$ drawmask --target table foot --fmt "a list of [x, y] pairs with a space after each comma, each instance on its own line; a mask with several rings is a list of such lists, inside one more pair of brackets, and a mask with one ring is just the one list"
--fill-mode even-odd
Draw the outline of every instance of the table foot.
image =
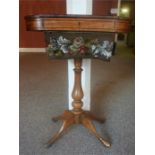
[[59, 115], [59, 116], [53, 118], [52, 120], [55, 121], [61, 120], [63, 121], [62, 125], [57, 133], [48, 141], [47, 146], [48, 147], [52, 146], [52, 144], [54, 144], [63, 134], [69, 127], [73, 125], [79, 123], [77, 124], [81, 124], [88, 129], [91, 133], [95, 135], [100, 142], [107, 147], [110, 147], [110, 143], [102, 138], [97, 132], [95, 127], [92, 122], [93, 120], [97, 121], [101, 123], [104, 123], [105, 119], [102, 119], [97, 117], [93, 115], [89, 112], [83, 111], [79, 114], [75, 114], [74, 111], [68, 111], [66, 110], [63, 115]]
[[62, 125], [58, 132], [47, 142], [47, 147], [53, 146], [51, 145], [55, 143], [54, 142], [58, 140], [68, 128], [74, 124], [75, 122], [73, 113], [68, 111], [65, 111], [63, 115], [61, 116], [55, 117], [54, 120], [58, 121], [60, 119], [64, 120], [63, 121]]
[[111, 146], [109, 142], [103, 139], [100, 135], [101, 134], [98, 134], [95, 127], [92, 122], [90, 118], [86, 117], [83, 117], [82, 122], [83, 126], [87, 128], [90, 132], [96, 136], [99, 141], [107, 147], [110, 147]]

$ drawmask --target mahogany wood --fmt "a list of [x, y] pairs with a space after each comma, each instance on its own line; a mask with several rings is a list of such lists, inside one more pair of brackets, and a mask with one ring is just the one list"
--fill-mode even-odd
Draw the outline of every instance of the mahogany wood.
[[112, 16], [88, 16], [90, 15], [85, 16], [81, 16], [65, 15], [59, 15], [55, 16], [49, 15], [31, 15], [25, 17], [27, 30], [34, 31], [43, 31], [50, 30], [77, 31], [92, 31], [111, 32], [128, 32], [130, 29], [130, 21], [127, 19], [122, 19], [118, 17]]
[[[25, 17], [27, 30], [32, 31], [45, 31], [49, 30], [58, 31], [79, 31], [110, 32], [115, 32], [113, 33], [122, 32], [128, 32], [130, 29], [130, 20], [126, 19], [122, 19], [114, 16], [73, 16], [69, 15], [61, 16], [54, 16], [50, 15], [46, 14], [48, 15], [33, 15], [27, 16]], [[69, 111], [67, 110], [61, 115], [53, 118], [53, 122], [54, 121], [62, 120], [63, 122], [61, 127], [57, 133], [47, 142], [48, 146], [50, 146], [61, 137], [66, 130], [70, 127], [75, 124], [81, 124], [88, 129], [91, 133], [95, 135], [98, 140], [107, 147], [110, 147], [110, 143], [102, 138], [97, 132], [92, 122], [94, 120], [103, 123], [105, 119], [98, 118], [90, 113], [82, 110], [82, 104], [83, 106], [82, 99], [84, 94], [81, 85], [81, 75], [82, 69], [81, 67], [82, 63], [82, 59], [76, 59], [75, 57], [74, 62], [75, 67], [74, 69], [75, 77], [74, 86], [72, 94], [73, 102], [73, 110]]]
[[67, 111], [67, 110], [61, 115], [53, 118], [51, 119], [55, 122], [59, 120], [62, 120], [63, 122], [61, 127], [57, 133], [48, 141], [47, 146], [48, 147], [52, 146], [54, 143], [54, 142], [58, 140], [68, 128], [75, 124], [81, 124], [86, 128], [93, 134], [94, 134], [101, 143], [107, 147], [110, 147], [110, 143], [106, 140], [102, 138], [100, 134], [98, 134], [95, 127], [92, 122], [93, 120], [97, 121], [101, 123], [104, 123], [105, 119], [98, 118], [90, 113], [82, 110], [82, 105], [83, 91], [81, 85], [81, 77], [82, 67], [81, 69], [82, 63], [82, 59], [74, 59], [74, 64], [75, 66], [74, 70], [75, 76], [75, 81], [73, 90], [72, 94], [73, 102], [73, 110], [71, 111]]

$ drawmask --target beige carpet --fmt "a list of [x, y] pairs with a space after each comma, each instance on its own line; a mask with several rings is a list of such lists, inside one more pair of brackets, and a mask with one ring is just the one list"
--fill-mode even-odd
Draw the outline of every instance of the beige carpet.
[[92, 135], [82, 126], [74, 126], [58, 141], [49, 149], [44, 148], [44, 145], [53, 134], [59, 129], [61, 122], [55, 123], [51, 122], [51, 117], [61, 114], [68, 106], [67, 99], [67, 60], [57, 60], [49, 61], [45, 53], [21, 53], [20, 56], [20, 155], [134, 155], [135, 148], [134, 137], [135, 139], [134, 130], [134, 88], [134, 56], [131, 49], [127, 48], [123, 43], [119, 43], [117, 47], [117, 51], [115, 56], [113, 56], [111, 62], [104, 62], [100, 60], [92, 60], [91, 91], [91, 101], [92, 113], [100, 117], [104, 116], [107, 118], [106, 123], [102, 125], [95, 122], [94, 123], [97, 129], [104, 137], [112, 142], [111, 148], [106, 148]]

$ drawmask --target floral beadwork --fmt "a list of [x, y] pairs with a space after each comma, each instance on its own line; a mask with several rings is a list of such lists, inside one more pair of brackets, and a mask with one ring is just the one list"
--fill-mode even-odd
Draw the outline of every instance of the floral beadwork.
[[88, 40], [84, 40], [84, 38], [80, 36], [81, 37], [75, 37], [72, 41], [65, 38], [62, 36], [57, 37], [59, 38], [54, 38], [50, 37], [50, 40], [47, 49], [48, 55], [52, 57], [61, 58], [67, 58], [82, 57], [93, 58], [110, 59], [111, 55], [112, 57], [112, 52], [114, 44], [114, 43], [107, 40], [101, 42], [97, 39]]

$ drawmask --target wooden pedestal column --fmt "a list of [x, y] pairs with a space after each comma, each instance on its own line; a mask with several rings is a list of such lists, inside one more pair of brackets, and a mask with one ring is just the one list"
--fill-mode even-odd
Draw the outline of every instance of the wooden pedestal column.
[[[78, 116], [83, 112], [82, 109], [83, 104], [82, 100], [83, 96], [83, 92], [81, 84], [81, 74], [82, 70], [81, 66], [82, 64], [82, 60], [80, 59], [75, 59], [74, 62], [74, 67], [75, 65], [74, 71], [75, 77], [74, 82], [74, 86], [72, 94], [73, 101], [72, 103], [73, 109], [72, 111], [76, 117], [76, 115]], [[79, 121], [76, 122], [79, 123]]]
[[82, 87], [81, 84], [81, 77], [82, 67], [81, 69], [82, 63], [82, 59], [74, 59], [74, 67], [75, 65], [74, 71], [75, 77], [74, 86], [72, 94], [73, 102], [72, 101], [73, 109], [72, 111], [67, 110], [61, 115], [53, 118], [52, 120], [56, 122], [56, 121], [61, 120], [63, 121], [62, 125], [58, 132], [48, 141], [47, 146], [50, 147], [56, 140], [60, 138], [67, 129], [74, 124], [81, 124], [88, 129], [91, 133], [95, 135], [99, 141], [107, 147], [110, 147], [110, 143], [103, 139], [97, 132], [95, 127], [92, 122], [92, 120], [99, 121], [97, 122], [104, 123], [104, 119], [98, 118], [93, 115], [89, 112], [85, 111], [82, 110], [82, 104], [83, 106], [82, 99], [84, 94], [83, 93]]

